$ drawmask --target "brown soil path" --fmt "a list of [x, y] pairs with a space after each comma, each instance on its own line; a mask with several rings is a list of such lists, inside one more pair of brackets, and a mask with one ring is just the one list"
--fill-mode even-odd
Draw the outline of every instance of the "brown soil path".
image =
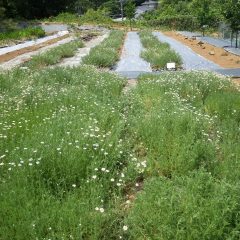
[[42, 48], [53, 44], [64, 39], [68, 38], [71, 35], [67, 34], [66, 35], [50, 40], [40, 44], [29, 47], [28, 47], [21, 49], [8, 53], [5, 54], [0, 56], [0, 63], [6, 62], [17, 57], [18, 56], [26, 53], [35, 51]]
[[240, 57], [236, 55], [230, 53], [221, 48], [216, 47], [209, 44], [200, 42], [200, 41], [193, 38], [188, 38], [176, 32], [164, 32], [165, 35], [174, 39], [184, 44], [192, 49], [193, 51], [209, 60], [219, 65], [224, 68], [240, 68]]

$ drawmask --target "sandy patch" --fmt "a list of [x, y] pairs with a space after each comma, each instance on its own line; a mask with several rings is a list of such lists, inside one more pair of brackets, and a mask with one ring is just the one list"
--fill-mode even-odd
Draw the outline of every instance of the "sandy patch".
[[187, 38], [184, 36], [176, 32], [164, 32], [165, 36], [171, 37], [189, 47], [195, 52], [200, 55], [224, 68], [240, 68], [240, 56], [235, 55], [228, 52], [222, 48], [219, 48], [206, 43], [200, 44], [200, 41], [195, 39]]

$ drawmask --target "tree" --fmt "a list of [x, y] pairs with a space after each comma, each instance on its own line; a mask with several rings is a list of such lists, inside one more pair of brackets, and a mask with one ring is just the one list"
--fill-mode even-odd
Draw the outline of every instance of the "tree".
[[211, 10], [210, 3], [211, 5], [211, 0], [194, 0], [192, 4], [192, 8], [197, 18], [202, 30], [203, 36], [205, 35], [205, 30], [207, 25], [208, 26], [210, 24], [211, 18], [211, 13], [210, 8]]
[[238, 46], [238, 33], [240, 30], [240, 0], [221, 0], [222, 8], [222, 12], [226, 20], [229, 24], [231, 28], [233, 33], [235, 32], [236, 36], [236, 49]]
[[136, 11], [136, 7], [135, 3], [131, 0], [129, 0], [126, 2], [125, 9], [124, 8], [126, 17], [130, 22], [130, 27], [132, 31], [132, 20], [134, 19]]

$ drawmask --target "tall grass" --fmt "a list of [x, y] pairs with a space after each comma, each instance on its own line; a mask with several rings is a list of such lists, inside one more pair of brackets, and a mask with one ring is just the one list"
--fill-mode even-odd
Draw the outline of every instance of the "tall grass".
[[37, 38], [45, 36], [45, 33], [43, 29], [39, 27], [30, 27], [23, 29], [19, 30], [15, 30], [7, 32], [1, 33], [0, 34], [0, 41], [9, 40], [25, 40], [33, 38]]
[[119, 60], [120, 50], [122, 46], [124, 38], [125, 35], [123, 31], [112, 31], [109, 37], [105, 40], [98, 46], [97, 46], [90, 51], [89, 55], [84, 58], [83, 59], [83, 63], [89, 65], [93, 65], [101, 68], [102, 67], [111, 67]]
[[61, 45], [50, 50], [42, 54], [37, 55], [32, 57], [32, 59], [28, 62], [23, 65], [26, 66], [32, 69], [37, 69], [39, 68], [57, 64], [58, 63], [64, 58], [68, 58], [74, 56], [74, 55], [78, 49], [78, 48], [82, 48], [84, 45], [82, 41], [78, 40], [73, 40], [75, 41]]
[[165, 69], [168, 62], [175, 62], [178, 68], [181, 67], [182, 61], [180, 55], [170, 48], [170, 45], [167, 43], [163, 43], [158, 40], [150, 31], [143, 31], [139, 33], [141, 41], [145, 49], [142, 53], [141, 55], [146, 61], [150, 62], [151, 65], [153, 69], [158, 70]]

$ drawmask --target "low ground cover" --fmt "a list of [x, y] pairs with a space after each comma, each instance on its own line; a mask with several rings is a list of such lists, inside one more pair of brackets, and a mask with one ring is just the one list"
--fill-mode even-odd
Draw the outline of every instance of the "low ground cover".
[[76, 52], [78, 48], [82, 48], [84, 45], [82, 41], [78, 40], [76, 40], [72, 41], [72, 42], [61, 45], [50, 50], [42, 54], [37, 55], [32, 57], [32, 59], [28, 62], [23, 65], [32, 69], [37, 69], [39, 68], [57, 64], [58, 63], [64, 58], [73, 57]]
[[43, 29], [39, 27], [29, 27], [24, 29], [19, 30], [15, 30], [7, 32], [0, 33], [0, 45], [4, 43], [4, 42], [16, 40], [26, 40], [35, 38], [39, 38], [45, 36], [45, 33]]
[[90, 51], [89, 55], [83, 58], [83, 63], [89, 65], [93, 65], [101, 68], [102, 67], [110, 67], [114, 66], [119, 59], [120, 53], [121, 48], [123, 43], [125, 34], [124, 31], [120, 31], [116, 30], [110, 33], [110, 36], [99, 45], [94, 48]]
[[150, 62], [151, 65], [153, 69], [158, 70], [165, 69], [168, 62], [175, 62], [178, 68], [181, 67], [182, 61], [180, 55], [170, 48], [170, 45], [167, 43], [163, 43], [158, 40], [156, 36], [153, 36], [152, 32], [148, 31], [143, 31], [139, 33], [140, 37], [142, 43], [144, 48], [145, 48], [141, 55], [146, 61]]

